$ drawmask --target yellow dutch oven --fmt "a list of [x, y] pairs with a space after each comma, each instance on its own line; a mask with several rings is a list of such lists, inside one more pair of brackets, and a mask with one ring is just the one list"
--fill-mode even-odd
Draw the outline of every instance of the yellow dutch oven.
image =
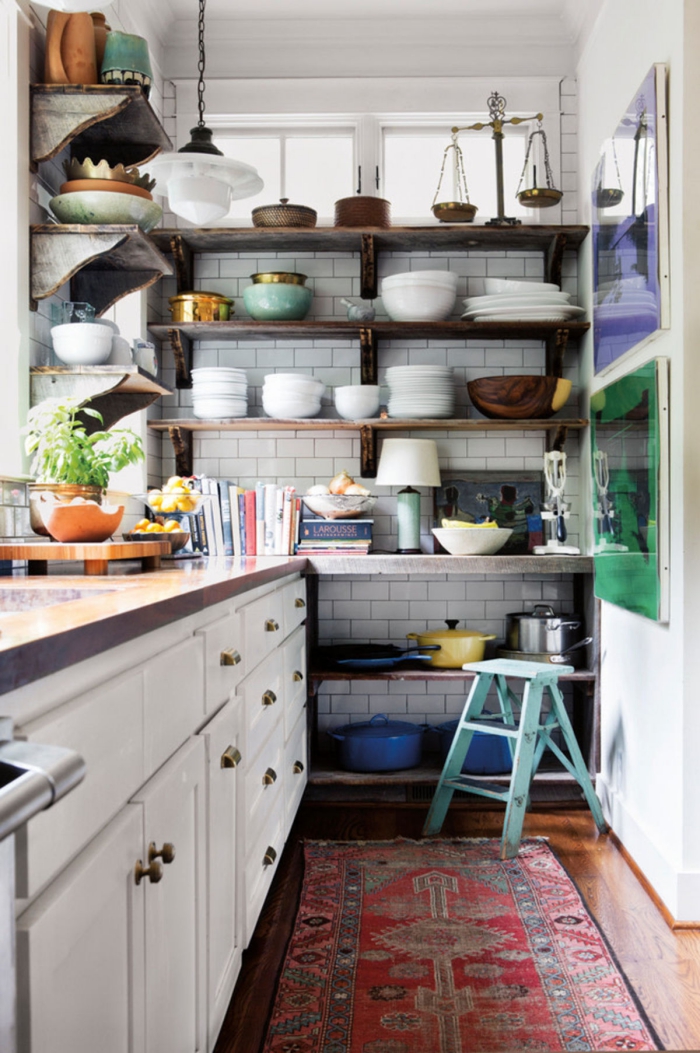
[[417, 641], [419, 648], [436, 644], [440, 646], [440, 650], [434, 653], [429, 667], [448, 668], [460, 668], [466, 663], [478, 662], [483, 660], [486, 642], [496, 638], [495, 634], [486, 634], [477, 630], [460, 630], [456, 628], [459, 620], [447, 620], [446, 624], [448, 628], [444, 630], [435, 630], [418, 633], [407, 633], [407, 639]]

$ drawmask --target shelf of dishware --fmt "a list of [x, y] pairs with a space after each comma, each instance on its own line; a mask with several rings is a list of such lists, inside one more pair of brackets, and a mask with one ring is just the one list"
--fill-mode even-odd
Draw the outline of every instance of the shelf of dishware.
[[347, 430], [359, 431], [361, 442], [360, 461], [362, 478], [375, 478], [377, 466], [376, 438], [379, 431], [412, 430], [418, 429], [485, 432], [492, 431], [534, 431], [548, 433], [548, 448], [561, 449], [569, 430], [579, 430], [588, 426], [589, 420], [578, 418], [552, 418], [537, 420], [410, 418], [395, 418], [383, 417], [358, 420], [306, 418], [291, 418], [248, 417], [231, 419], [212, 419], [208, 420], [183, 418], [148, 420], [148, 427], [154, 430], [168, 432], [175, 452], [177, 474], [187, 476], [192, 474], [193, 467], [192, 434], [197, 431], [277, 431]]
[[233, 341], [241, 339], [306, 339], [359, 338], [361, 331], [372, 331], [379, 339], [427, 339], [436, 338], [467, 339], [511, 339], [517, 337], [527, 339], [546, 339], [565, 329], [571, 337], [578, 337], [590, 329], [588, 322], [538, 322], [534, 321], [476, 322], [456, 320], [424, 322], [373, 321], [369, 323], [350, 322], [343, 320], [255, 321], [246, 317], [222, 322], [199, 322], [156, 324], [149, 325], [150, 332], [159, 339], [169, 339], [171, 332], [176, 331], [191, 340], [220, 341]]
[[51, 223], [31, 226], [30, 289], [30, 306], [35, 310], [37, 301], [53, 295], [70, 279], [70, 300], [92, 304], [98, 318], [119, 300], [130, 293], [144, 289], [173, 272], [171, 265], [136, 224], [57, 224]]
[[31, 162], [35, 169], [39, 162], [48, 161], [70, 145], [72, 155], [83, 159], [89, 155], [96, 163], [104, 158], [109, 164], [144, 165], [162, 150], [172, 150], [172, 142], [159, 121], [141, 87], [134, 85], [103, 85], [35, 84], [30, 87], [31, 109]]

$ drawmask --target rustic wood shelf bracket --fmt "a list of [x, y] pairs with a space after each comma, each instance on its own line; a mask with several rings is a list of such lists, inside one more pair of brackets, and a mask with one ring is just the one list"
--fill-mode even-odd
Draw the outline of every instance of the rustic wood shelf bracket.
[[192, 346], [189, 337], [183, 332], [176, 328], [169, 328], [168, 333], [175, 364], [177, 389], [188, 389], [192, 387], [191, 367], [192, 357]]
[[378, 381], [378, 366], [377, 343], [376, 333], [373, 329], [361, 327], [359, 331], [360, 346], [361, 352], [361, 384], [377, 385]]
[[547, 448], [550, 450], [562, 451], [565, 445], [568, 433], [568, 428], [561, 425], [548, 431], [547, 439], [548, 438]]
[[169, 437], [175, 453], [176, 469], [176, 474], [183, 476], [191, 476], [193, 473], [193, 439], [192, 432], [179, 426], [170, 426], [168, 429]]
[[96, 163], [103, 158], [111, 164], [137, 165], [145, 163], [162, 150], [172, 149], [172, 145], [141, 89], [136, 86], [78, 85], [38, 85], [31, 85], [31, 164], [35, 172], [39, 162], [48, 161], [70, 144], [73, 155], [82, 161], [88, 156]]
[[546, 375], [553, 376], [559, 378], [563, 377], [563, 369], [564, 359], [568, 344], [570, 334], [568, 329], [563, 328], [555, 330], [555, 333], [547, 337], [546, 344]]
[[549, 245], [545, 259], [545, 281], [561, 285], [563, 255], [567, 242], [566, 234], [560, 233], [554, 235]]
[[175, 267], [177, 294], [192, 291], [194, 287], [194, 269], [192, 252], [188, 245], [181, 235], [173, 235], [170, 239], [170, 247]]
[[30, 374], [30, 402], [32, 406], [48, 398], [70, 396], [98, 411], [102, 417], [102, 422], [90, 415], [79, 415], [88, 435], [109, 428], [126, 416], [148, 407], [164, 394], [169, 393], [170, 389], [161, 385], [148, 375], [141, 372], [123, 371], [117, 367], [105, 368], [103, 372], [91, 372], [89, 367], [72, 372], [64, 367], [33, 367]]
[[375, 429], [369, 425], [362, 425], [360, 429], [361, 478], [375, 478], [377, 473], [377, 434]]
[[362, 233], [361, 238], [361, 290], [360, 294], [363, 299], [373, 299], [377, 297], [376, 247], [373, 234]]

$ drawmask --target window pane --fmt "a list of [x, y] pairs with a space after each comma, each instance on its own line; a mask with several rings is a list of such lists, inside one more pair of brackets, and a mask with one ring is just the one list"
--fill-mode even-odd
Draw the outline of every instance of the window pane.
[[[437, 187], [445, 148], [452, 141], [447, 133], [393, 134], [387, 131], [384, 135], [384, 196], [391, 200], [392, 216], [409, 219], [428, 218]], [[495, 162], [495, 146], [490, 134], [485, 132], [462, 133], [459, 142], [463, 155], [465, 172], [470, 202], [478, 207], [477, 221], [483, 221], [497, 214]], [[505, 214], [522, 216], [526, 211], [519, 203], [515, 196], [522, 169], [526, 144], [526, 136], [514, 134], [503, 139], [503, 155]], [[439, 196], [440, 201], [454, 200], [452, 150], [447, 158]]]
[[349, 135], [321, 137], [291, 137], [286, 140], [286, 164], [285, 195], [293, 203], [306, 205], [316, 210], [319, 217], [334, 218], [334, 202], [340, 198], [349, 196], [353, 194], [354, 164], [353, 137]]
[[278, 202], [281, 195], [280, 184], [280, 162], [281, 154], [279, 137], [249, 137], [241, 136], [214, 138], [214, 143], [226, 156], [250, 165], [256, 168], [264, 183], [262, 191], [256, 196], [234, 201], [226, 218], [250, 221], [252, 209], [262, 204], [268, 204]]

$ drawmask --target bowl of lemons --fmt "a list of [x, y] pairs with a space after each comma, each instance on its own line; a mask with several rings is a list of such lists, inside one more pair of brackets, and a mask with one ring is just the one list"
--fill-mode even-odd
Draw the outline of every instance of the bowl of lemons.
[[202, 493], [194, 489], [191, 480], [178, 476], [173, 476], [160, 488], [154, 488], [145, 493], [132, 494], [132, 496], [143, 501], [156, 516], [166, 516], [176, 513], [193, 513], [199, 510], [204, 501], [209, 500], [211, 495]]
[[499, 528], [495, 522], [471, 523], [454, 520], [443, 519], [440, 528], [433, 528], [432, 532], [440, 544], [451, 555], [488, 555], [497, 553], [505, 544], [513, 532], [511, 528]]
[[168, 540], [171, 545], [171, 552], [176, 552], [182, 549], [187, 543], [190, 537], [190, 532], [182, 530], [182, 525], [179, 520], [157, 517], [153, 520], [145, 518], [138, 521], [130, 532], [122, 535], [124, 541], [135, 541]]

